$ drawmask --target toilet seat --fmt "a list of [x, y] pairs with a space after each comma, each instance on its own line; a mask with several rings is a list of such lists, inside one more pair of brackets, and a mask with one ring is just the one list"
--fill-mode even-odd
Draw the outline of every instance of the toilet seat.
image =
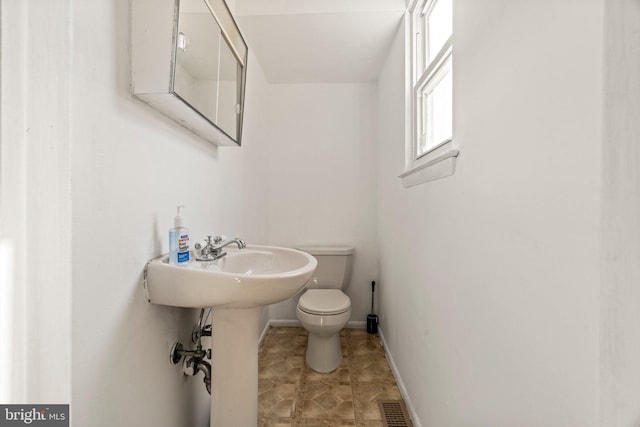
[[298, 308], [306, 313], [316, 315], [335, 315], [344, 313], [350, 310], [350, 298], [339, 289], [309, 289], [300, 298], [298, 302]]

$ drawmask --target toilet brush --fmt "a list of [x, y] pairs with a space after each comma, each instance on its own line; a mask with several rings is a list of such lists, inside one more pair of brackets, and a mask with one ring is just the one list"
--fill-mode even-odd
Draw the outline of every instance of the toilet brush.
[[378, 327], [378, 316], [374, 312], [374, 299], [375, 281], [372, 281], [371, 284], [372, 289], [371, 304], [371, 313], [367, 315], [367, 333], [372, 334], [376, 334]]

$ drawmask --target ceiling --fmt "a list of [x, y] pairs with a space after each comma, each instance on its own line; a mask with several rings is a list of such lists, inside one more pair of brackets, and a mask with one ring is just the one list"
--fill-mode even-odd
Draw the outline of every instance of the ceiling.
[[401, 22], [406, 7], [405, 0], [235, 0], [235, 15], [244, 37], [258, 60], [269, 82], [276, 83], [362, 82], [376, 80]]

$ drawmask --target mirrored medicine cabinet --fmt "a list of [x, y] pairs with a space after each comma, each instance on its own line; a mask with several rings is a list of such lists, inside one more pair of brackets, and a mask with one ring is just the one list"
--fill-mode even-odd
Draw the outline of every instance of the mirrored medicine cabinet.
[[147, 104], [203, 138], [217, 145], [241, 145], [248, 48], [224, 0], [132, 0], [131, 48], [132, 58], [132, 86], [133, 94]]

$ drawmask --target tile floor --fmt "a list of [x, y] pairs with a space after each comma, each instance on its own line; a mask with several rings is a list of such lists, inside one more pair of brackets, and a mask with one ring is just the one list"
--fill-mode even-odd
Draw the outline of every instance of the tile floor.
[[310, 369], [305, 362], [307, 331], [300, 327], [272, 327], [267, 333], [259, 353], [259, 427], [285, 427], [304, 426], [309, 427], [352, 426], [383, 427], [377, 403], [378, 399], [400, 400], [401, 396], [386, 358], [379, 335], [367, 334], [364, 329], [346, 329], [341, 332], [343, 359], [338, 369], [331, 373], [321, 374]]

